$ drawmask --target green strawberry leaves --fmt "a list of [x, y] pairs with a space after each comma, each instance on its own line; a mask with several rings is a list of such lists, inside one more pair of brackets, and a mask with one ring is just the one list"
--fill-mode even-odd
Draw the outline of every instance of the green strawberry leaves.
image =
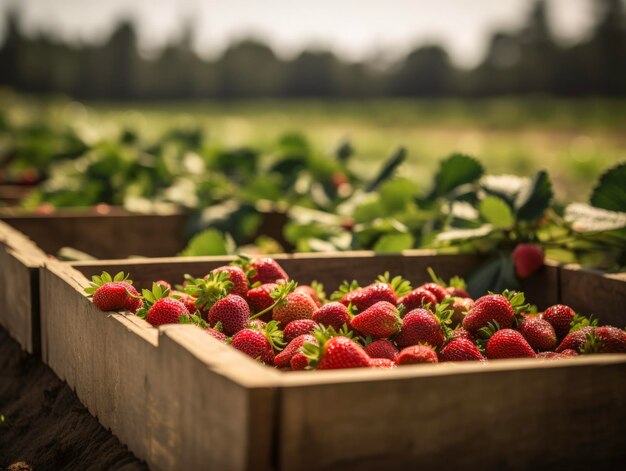
[[170, 293], [169, 289], [153, 282], [151, 290], [143, 289], [141, 298], [143, 299], [143, 304], [141, 308], [137, 311], [136, 315], [141, 318], [145, 319], [149, 310], [158, 300], [163, 299], [168, 297]]
[[209, 325], [197, 312], [189, 315], [181, 315], [179, 318], [179, 324], [186, 324], [195, 325], [203, 329], [211, 328]]
[[113, 277], [107, 272], [102, 272], [101, 276], [94, 275], [91, 282], [89, 287], [84, 290], [87, 295], [92, 296], [98, 288], [102, 287], [104, 284], [112, 282], [125, 282], [129, 284], [133, 284], [133, 281], [129, 279], [130, 275], [123, 272], [119, 272]]
[[391, 279], [389, 272], [386, 272], [382, 275], [378, 275], [377, 281], [383, 283], [390, 285], [398, 297], [401, 297], [409, 293], [412, 289], [411, 283], [400, 276], [396, 276]]
[[338, 301], [342, 299], [345, 295], [353, 291], [354, 291], [360, 287], [359, 283], [355, 280], [351, 281], [352, 282], [345, 281], [339, 286], [337, 290], [332, 293], [330, 297], [331, 301]]
[[196, 306], [208, 309], [219, 300], [227, 296], [232, 289], [233, 284], [230, 280], [230, 273], [223, 271], [211, 273], [205, 278], [194, 278], [189, 275], [185, 275], [185, 279], [188, 283], [184, 288], [185, 293], [197, 298], [195, 302]]

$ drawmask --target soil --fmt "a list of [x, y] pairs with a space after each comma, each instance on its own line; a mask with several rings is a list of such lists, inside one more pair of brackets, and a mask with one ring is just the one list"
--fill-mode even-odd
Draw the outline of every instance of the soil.
[[80, 402], [73, 391], [36, 357], [23, 352], [17, 343], [4, 330], [0, 329], [0, 469], [19, 470], [109, 470], [113, 469], [126, 471], [147, 470], [147, 465], [137, 458], [92, 416]]

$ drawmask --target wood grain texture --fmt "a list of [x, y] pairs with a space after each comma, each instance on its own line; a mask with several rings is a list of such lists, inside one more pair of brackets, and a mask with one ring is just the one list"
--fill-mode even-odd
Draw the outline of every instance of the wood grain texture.
[[599, 319], [601, 324], [605, 323], [623, 328], [626, 324], [626, 273], [608, 274], [593, 270], [585, 269], [577, 265], [565, 265], [560, 272], [560, 294], [561, 302], [570, 306], [576, 311], [586, 315], [592, 314]]

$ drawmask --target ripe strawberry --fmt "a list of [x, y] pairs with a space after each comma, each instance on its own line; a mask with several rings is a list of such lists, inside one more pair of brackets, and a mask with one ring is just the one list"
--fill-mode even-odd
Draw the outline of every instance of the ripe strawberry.
[[387, 339], [379, 339], [367, 344], [364, 348], [365, 352], [373, 359], [385, 359], [394, 360], [399, 352], [394, 343]]
[[195, 299], [195, 306], [203, 312], [203, 316], [208, 317], [207, 313], [214, 303], [228, 295], [232, 290], [234, 285], [230, 280], [230, 273], [226, 271], [216, 271], [210, 273], [203, 278], [194, 278], [185, 274], [184, 292]]
[[[267, 283], [248, 290], [246, 298], [253, 312], [260, 312], [272, 306], [275, 302], [271, 295], [278, 285], [274, 283]], [[271, 320], [271, 310], [260, 318], [266, 321]]]
[[395, 339], [398, 346], [402, 348], [424, 343], [437, 347], [441, 346], [445, 340], [445, 332], [444, 328], [445, 324], [449, 322], [452, 312], [445, 309], [446, 305], [440, 304], [443, 308], [438, 308], [438, 315], [426, 309], [415, 309], [404, 316], [400, 333]]
[[451, 337], [457, 338], [457, 337], [469, 339], [471, 342], [476, 343], [479, 337], [475, 334], [469, 332], [462, 327], [459, 327], [453, 331]]
[[350, 316], [347, 307], [339, 302], [331, 302], [324, 305], [315, 311], [312, 316], [313, 320], [321, 325], [334, 328], [334, 330], [338, 331], [345, 325], [350, 325]]
[[587, 340], [581, 349], [581, 353], [626, 353], [626, 332], [618, 328], [611, 326], [602, 326], [600, 327], [593, 327], [591, 331], [587, 334]]
[[370, 367], [377, 368], [389, 369], [394, 368], [397, 366], [394, 361], [386, 358], [371, 358], [369, 364]]
[[593, 327], [590, 326], [568, 333], [558, 346], [555, 351], [559, 353], [570, 349], [576, 352], [580, 352], [582, 348], [585, 344], [587, 340], [587, 334], [591, 334]]
[[395, 306], [398, 302], [398, 298], [408, 294], [411, 290], [410, 283], [399, 276], [391, 278], [388, 272], [378, 277], [377, 281], [363, 288], [358, 288], [358, 284], [354, 282], [348, 286], [346, 282], [339, 288], [339, 293], [346, 293], [340, 298], [340, 302], [346, 306], [352, 304], [359, 311], [363, 311], [380, 301], [385, 301]]
[[512, 329], [503, 329], [495, 332], [487, 342], [486, 350], [487, 358], [491, 360], [496, 359], [525, 358], [533, 358], [537, 356], [534, 351], [523, 336], [518, 332]]
[[458, 297], [454, 296], [453, 299], [453, 304], [450, 306], [453, 311], [451, 320], [453, 325], [461, 324], [466, 314], [474, 307], [475, 303], [471, 298], [467, 297]]
[[558, 341], [561, 341], [569, 333], [572, 322], [575, 316], [574, 310], [568, 306], [564, 305], [555, 305], [546, 309], [542, 315], [543, 319], [551, 324], [556, 334]]
[[385, 301], [380, 301], [368, 308], [360, 314], [352, 318], [350, 322], [351, 327], [366, 336], [370, 336], [376, 338], [386, 338], [400, 331], [402, 324], [398, 311], [394, 305]]
[[297, 337], [306, 334], [311, 334], [317, 326], [316, 322], [310, 319], [299, 319], [293, 321], [286, 325], [283, 331], [284, 341], [288, 343]]
[[512, 254], [513, 262], [517, 276], [521, 278], [527, 278], [541, 269], [544, 263], [544, 253], [540, 245], [528, 243], [520, 243], [515, 248]]
[[170, 292], [170, 297], [176, 299], [184, 304], [187, 309], [190, 313], [194, 313], [199, 310], [201, 311], [204, 316], [207, 313], [202, 311], [201, 307], [196, 306], [196, 298], [185, 293], [175, 290]]
[[543, 319], [536, 317], [526, 317], [521, 323], [518, 330], [535, 351], [546, 351], [553, 350], [557, 344], [557, 340], [555, 332], [551, 324]]
[[[472, 298], [466, 290], [467, 286], [465, 280], [457, 276], [452, 277], [447, 285], [444, 280], [436, 275], [434, 271], [430, 266], [427, 270], [433, 282], [427, 285], [427, 289], [435, 290], [438, 294], [438, 302], [440, 302], [444, 297], [449, 296], [464, 298]], [[436, 287], [435, 285], [437, 285], [446, 290], [445, 293]]]
[[143, 303], [138, 292], [132, 285], [132, 280], [129, 280], [127, 275], [121, 272], [112, 277], [107, 272], [103, 272], [100, 276], [93, 276], [89, 287], [85, 289], [86, 294], [91, 297], [94, 304], [97, 308], [103, 311], [129, 311], [135, 314]]
[[262, 258], [253, 260], [250, 264], [255, 273], [251, 275], [250, 280], [251, 284], [258, 283], [264, 284], [267, 283], [274, 283], [278, 280], [288, 280], [289, 277], [282, 267], [272, 258]]
[[[241, 267], [233, 265], [219, 267], [211, 271], [210, 274], [228, 273], [228, 281], [232, 282], [232, 287], [230, 289], [229, 294], [235, 294], [245, 298], [248, 291], [248, 282], [246, 274]], [[209, 275], [208, 275], [204, 279], [208, 279]]]
[[[305, 343], [309, 342], [313, 344], [317, 345], [317, 340], [313, 335], [307, 334], [303, 334], [292, 339], [284, 349], [274, 357], [274, 365], [279, 368], [285, 368], [289, 367], [293, 356], [300, 352]], [[305, 367], [309, 364], [307, 359]]]
[[396, 365], [405, 365], [425, 363], [438, 363], [437, 355], [434, 349], [428, 345], [415, 345], [403, 348], [395, 359]]
[[279, 322], [284, 326], [295, 320], [302, 319], [310, 319], [315, 311], [317, 310], [317, 306], [310, 296], [300, 292], [300, 293], [292, 292], [294, 293], [289, 294], [273, 308], [272, 317], [275, 320]]
[[436, 283], [432, 282], [431, 283], [427, 283], [417, 287], [426, 290], [432, 293], [435, 297], [437, 303], [440, 303], [445, 297], [449, 295], [448, 291], [443, 287]]
[[276, 322], [271, 322], [262, 330], [248, 328], [241, 330], [235, 334], [232, 340], [231, 345], [238, 350], [246, 354], [252, 358], [267, 364], [274, 364], [274, 351], [282, 342], [282, 335]]
[[459, 298], [465, 298], [472, 299], [471, 295], [463, 288], [450, 286], [446, 288], [446, 292], [447, 291], [449, 296], [451, 296]]
[[508, 329], [513, 325], [515, 317], [515, 311], [511, 303], [505, 296], [497, 294], [489, 294], [476, 300], [473, 308], [467, 313], [462, 322], [462, 326], [467, 330], [471, 332], [476, 332], [480, 329], [487, 326], [488, 323], [497, 322], [500, 328]]
[[203, 331], [212, 337], [224, 343], [228, 343], [227, 342], [228, 337], [222, 332], [216, 329], [212, 328], [208, 328]]
[[318, 307], [322, 307], [322, 299], [324, 299], [323, 287], [320, 283], [313, 282], [312, 285], [300, 285], [296, 287], [295, 292], [302, 292], [309, 295], [314, 301]]
[[156, 284], [168, 289], [168, 290], [172, 291], [172, 287], [171, 284], [166, 281], [162, 280], [159, 280], [155, 282]]
[[439, 359], [441, 362], [456, 361], [481, 361], [485, 358], [476, 345], [470, 340], [466, 338], [458, 337], [459, 338], [454, 338], [441, 349], [439, 353]]
[[295, 371], [305, 370], [309, 365], [309, 359], [303, 352], [298, 352], [291, 357], [290, 364], [291, 369]]
[[189, 312], [183, 303], [171, 298], [162, 298], [156, 300], [149, 308], [147, 312], [146, 319], [151, 325], [156, 326], [167, 324], [179, 323], [179, 320], [182, 315], [189, 315]]
[[232, 336], [247, 326], [250, 315], [250, 310], [246, 301], [240, 296], [231, 294], [219, 300], [212, 305], [208, 312], [207, 318], [210, 325], [215, 325], [217, 322], [221, 322], [225, 335]]
[[437, 303], [437, 298], [431, 291], [421, 288], [416, 288], [398, 300], [398, 305], [404, 306], [407, 312], [415, 309], [420, 308], [428, 304], [433, 308]]
[[308, 357], [310, 366], [320, 369], [338, 369], [349, 368], [368, 367], [370, 359], [363, 348], [347, 337], [341, 336], [331, 336], [333, 334], [323, 330], [316, 330], [315, 337], [318, 342], [317, 346], [309, 342], [305, 343], [303, 349], [303, 353]]

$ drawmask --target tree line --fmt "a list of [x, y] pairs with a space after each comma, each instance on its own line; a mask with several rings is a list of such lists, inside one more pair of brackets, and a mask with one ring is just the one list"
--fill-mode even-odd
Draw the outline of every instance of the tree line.
[[556, 40], [548, 18], [546, 0], [538, 0], [534, 4], [523, 27], [514, 31], [497, 31], [492, 34], [484, 57], [478, 66], [468, 69], [456, 67], [443, 47], [434, 43], [418, 46], [396, 64], [383, 70], [370, 62], [346, 62], [329, 51], [307, 49], [291, 60], [281, 60], [268, 45], [256, 40], [243, 40], [229, 46], [218, 59], [203, 61], [191, 48], [191, 32], [163, 49], [158, 57], [151, 59], [142, 57], [137, 50], [137, 39], [134, 25], [128, 21], [120, 23], [106, 42], [100, 45], [79, 46], [60, 42], [46, 35], [30, 37], [22, 33], [16, 13], [9, 13], [4, 43], [0, 49], [0, 84], [29, 93], [61, 93], [83, 99], [137, 100], [214, 98], [220, 99], [269, 98], [301, 98], [441, 97], [445, 96], [474, 97], [538, 94], [572, 97], [577, 96], [626, 96], [626, 16], [623, 0], [594, 0], [596, 18], [591, 34], [574, 45], [563, 46]]

